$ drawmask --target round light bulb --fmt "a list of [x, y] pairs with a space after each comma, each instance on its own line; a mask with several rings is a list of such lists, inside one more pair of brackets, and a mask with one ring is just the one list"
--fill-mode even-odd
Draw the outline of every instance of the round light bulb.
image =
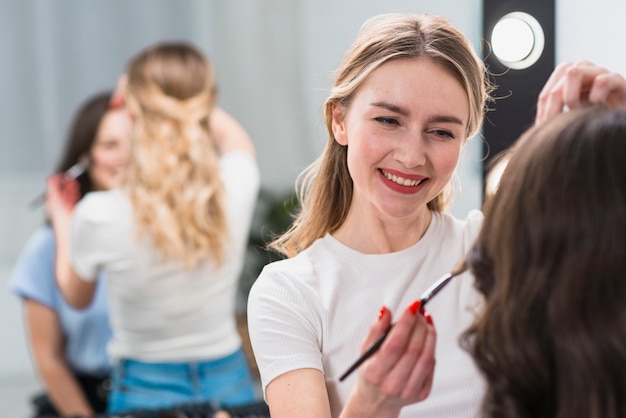
[[541, 26], [537, 20], [528, 14], [523, 12], [514, 12], [506, 15], [501, 18], [494, 27], [491, 37], [491, 43], [494, 53], [500, 62], [512, 69], [522, 69], [527, 68], [536, 62], [540, 57], [544, 47], [545, 41], [544, 34]]

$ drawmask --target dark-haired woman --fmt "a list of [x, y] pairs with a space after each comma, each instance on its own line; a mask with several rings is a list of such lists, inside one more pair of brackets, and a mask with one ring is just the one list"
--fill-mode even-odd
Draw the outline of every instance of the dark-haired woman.
[[464, 343], [488, 383], [482, 417], [532, 418], [617, 418], [626, 416], [626, 328], [626, 182], [626, 109], [591, 108], [563, 113], [530, 130], [521, 137], [511, 154], [497, 191], [485, 204], [483, 226], [469, 259], [477, 288], [486, 298], [484, 310], [465, 334]]
[[[22, 251], [12, 272], [10, 287], [23, 301], [28, 340], [34, 364], [43, 384], [44, 394], [34, 397], [33, 402], [35, 416], [89, 416], [106, 411], [106, 392], [103, 385], [110, 372], [110, 365], [106, 351], [106, 345], [111, 335], [104, 282], [99, 284], [93, 304], [87, 310], [76, 310], [68, 305], [57, 288], [55, 281], [55, 255], [57, 248], [52, 227], [46, 222], [31, 237]], [[126, 113], [109, 107], [111, 92], [94, 95], [86, 100], [77, 111], [58, 165], [55, 172], [62, 173], [80, 161], [89, 166], [78, 178], [75, 192], [79, 199], [92, 190], [106, 190], [116, 186], [129, 154], [130, 121]]]

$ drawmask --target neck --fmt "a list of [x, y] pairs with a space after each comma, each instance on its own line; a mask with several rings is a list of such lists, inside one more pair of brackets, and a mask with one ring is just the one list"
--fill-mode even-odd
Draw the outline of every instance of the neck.
[[389, 219], [375, 218], [366, 220], [357, 216], [351, 210], [342, 226], [331, 235], [348, 247], [365, 254], [381, 254], [401, 251], [414, 245], [422, 238], [429, 226], [432, 218], [432, 214], [424, 205], [424, 209], [406, 218], [395, 218]]

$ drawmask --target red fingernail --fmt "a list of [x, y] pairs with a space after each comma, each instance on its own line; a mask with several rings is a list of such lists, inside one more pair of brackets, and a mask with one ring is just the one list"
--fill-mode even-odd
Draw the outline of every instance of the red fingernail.
[[428, 313], [426, 313], [425, 317], [428, 324], [429, 324], [433, 325], [433, 321], [432, 316]]
[[387, 310], [386, 306], [382, 306], [378, 314], [378, 319], [380, 320], [383, 316]]
[[415, 316], [420, 308], [420, 304], [421, 306], [420, 300], [416, 300], [408, 308], [410, 312]]

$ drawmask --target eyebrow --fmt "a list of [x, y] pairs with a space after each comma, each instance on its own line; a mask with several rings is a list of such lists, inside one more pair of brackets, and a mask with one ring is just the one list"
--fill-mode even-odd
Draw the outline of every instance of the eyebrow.
[[[386, 102], [375, 102], [370, 104], [371, 106], [383, 108], [406, 117], [409, 116], [409, 111], [406, 109], [397, 105]], [[434, 115], [433, 117], [429, 118], [429, 122], [442, 123], [452, 123], [464, 126], [465, 124], [463, 120], [455, 116], [449, 115]]]
[[407, 116], [409, 115], [409, 111], [399, 106], [386, 102], [375, 102], [370, 104], [371, 106], [383, 108], [403, 116]]

